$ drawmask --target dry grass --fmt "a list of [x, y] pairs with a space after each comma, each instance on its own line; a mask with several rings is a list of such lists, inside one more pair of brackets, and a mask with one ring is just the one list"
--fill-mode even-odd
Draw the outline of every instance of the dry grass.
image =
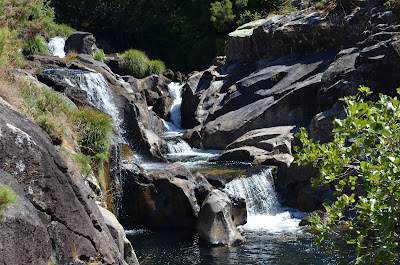
[[66, 62], [79, 61], [79, 59], [75, 57], [79, 56], [77, 55], [79, 54], [75, 51], [71, 51], [67, 53], [65, 59]]

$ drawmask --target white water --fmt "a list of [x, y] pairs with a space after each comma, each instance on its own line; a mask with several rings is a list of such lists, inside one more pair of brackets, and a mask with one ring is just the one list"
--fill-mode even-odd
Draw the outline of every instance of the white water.
[[242, 227], [246, 230], [256, 231], [260, 230], [272, 233], [279, 233], [288, 232], [292, 233], [300, 231], [299, 224], [301, 218], [305, 214], [297, 212], [289, 211], [281, 207], [278, 201], [277, 195], [271, 183], [272, 181], [272, 174], [270, 169], [268, 169], [250, 177], [236, 179], [228, 183], [225, 188], [225, 192], [234, 196], [242, 197], [246, 200], [247, 208], [247, 224]]
[[181, 91], [184, 85], [185, 84], [174, 83], [176, 82], [172, 82], [168, 85], [168, 89], [171, 95], [174, 99], [170, 112], [171, 120], [171, 122], [165, 122], [165, 124], [167, 128], [169, 133], [172, 134], [174, 133], [178, 135], [181, 135], [186, 131], [181, 128], [181, 106], [182, 100]]
[[50, 55], [57, 56], [61, 58], [65, 58], [66, 55], [64, 49], [66, 38], [57, 36], [57, 37], [52, 38], [49, 40], [48, 47], [50, 54]]
[[111, 89], [108, 85], [104, 77], [101, 73], [93, 72], [86, 72], [82, 74], [76, 76], [77, 81], [77, 85], [83, 90], [87, 92], [87, 101], [99, 109], [110, 115], [113, 119], [115, 123], [118, 127], [121, 125], [122, 121], [119, 117], [119, 111], [113, 101], [112, 96], [110, 92]]
[[170, 112], [171, 122], [163, 121], [168, 131], [164, 135], [164, 137], [167, 141], [168, 154], [167, 157], [172, 158], [176, 161], [180, 158], [187, 157], [196, 158], [203, 161], [216, 155], [221, 151], [217, 150], [203, 150], [190, 147], [181, 137], [185, 131], [181, 127], [181, 114], [182, 92], [183, 84], [173, 82], [168, 85], [169, 92], [174, 99]]

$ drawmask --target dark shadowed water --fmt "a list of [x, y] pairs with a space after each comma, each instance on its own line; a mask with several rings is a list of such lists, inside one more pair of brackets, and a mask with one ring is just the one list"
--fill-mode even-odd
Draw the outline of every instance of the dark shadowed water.
[[134, 232], [128, 232], [128, 238], [131, 242], [141, 264], [164, 265], [168, 264], [173, 265], [223, 265], [237, 265], [241, 264], [246, 265], [254, 264], [289, 265], [311, 264], [320, 265], [325, 265], [348, 264], [348, 259], [343, 258], [343, 254], [350, 255], [343, 251], [339, 254], [335, 254], [325, 251], [323, 247], [314, 245], [312, 235], [300, 232], [296, 234], [273, 234], [259, 231], [255, 232], [248, 231], [244, 233], [247, 242], [238, 247], [220, 247], [210, 248], [199, 244], [198, 234], [191, 234], [187, 231], [175, 231], [153, 232], [143, 230]]

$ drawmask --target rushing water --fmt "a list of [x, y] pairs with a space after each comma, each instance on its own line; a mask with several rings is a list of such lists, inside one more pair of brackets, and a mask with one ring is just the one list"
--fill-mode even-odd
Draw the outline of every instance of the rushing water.
[[66, 55], [64, 49], [66, 39], [67, 38], [58, 36], [53, 38], [52, 38], [49, 40], [48, 47], [50, 55], [57, 56], [61, 58], [64, 58]]
[[43, 69], [44, 73], [49, 74], [55, 76], [64, 82], [73, 87], [78, 87], [82, 90], [86, 92], [86, 97], [85, 101], [91, 104], [98, 109], [110, 115], [113, 119], [116, 124], [119, 128], [122, 122], [119, 116], [119, 111], [114, 103], [112, 98], [111, 89], [108, 84], [104, 77], [101, 73], [80, 70], [45, 67]]
[[[174, 162], [178, 161], [182, 162], [188, 169], [193, 170], [206, 167], [217, 168], [221, 166], [216, 164], [205, 162], [210, 158], [218, 154], [221, 150], [204, 150], [192, 148], [181, 138], [185, 130], [181, 128], [181, 105], [182, 101], [181, 92], [184, 84], [181, 84], [172, 82], [168, 86], [169, 91], [174, 100], [170, 112], [170, 121], [164, 121], [165, 127], [167, 128], [167, 132], [161, 137], [166, 141], [168, 152], [165, 156], [169, 162]], [[165, 167], [167, 163], [147, 163], [145, 162], [141, 164], [145, 170], [149, 171], [161, 169]]]
[[[243, 174], [243, 170], [250, 172], [255, 169], [248, 165], [238, 164], [211, 164], [206, 160], [220, 151], [198, 150], [192, 149], [181, 137], [184, 132], [181, 128], [180, 106], [182, 101], [180, 96], [182, 85], [172, 83], [169, 87], [170, 92], [175, 98], [171, 111], [171, 122], [165, 122], [168, 132], [163, 136], [167, 143], [169, 153], [166, 157], [171, 161], [182, 161], [191, 171], [232, 171], [236, 176], [243, 175], [248, 177], [237, 178], [226, 184], [224, 191], [234, 196], [245, 198], [248, 212], [247, 224], [239, 227], [247, 240], [243, 245], [236, 247], [224, 247], [210, 248], [203, 245], [195, 232], [178, 230], [153, 232], [145, 230], [139, 230], [127, 231], [127, 235], [132, 243], [141, 264], [163, 265], [167, 264], [173, 265], [183, 264], [204, 265], [265, 264], [280, 265], [315, 264], [320, 265], [341, 264], [346, 261], [343, 257], [343, 253], [327, 253], [323, 247], [314, 245], [313, 236], [302, 230], [299, 226], [299, 222], [306, 214], [295, 210], [281, 207], [276, 193], [272, 184], [271, 171], [267, 170], [251, 174]], [[166, 164], [150, 164], [147, 168], [155, 169], [162, 168]]]

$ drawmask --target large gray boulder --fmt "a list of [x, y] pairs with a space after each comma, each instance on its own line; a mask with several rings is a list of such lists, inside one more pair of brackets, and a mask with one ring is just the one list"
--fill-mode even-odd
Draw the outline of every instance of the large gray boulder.
[[86, 187], [83, 180], [73, 178], [58, 151], [52, 144], [50, 137], [36, 125], [0, 99], [0, 162], [2, 169], [8, 173], [1, 171], [1, 183], [6, 184], [10, 183], [19, 197], [16, 204], [10, 207], [5, 213], [5, 223], [0, 223], [1, 229], [0, 246], [1, 252], [0, 259], [2, 264], [47, 264], [49, 260], [54, 264], [67, 264], [76, 259], [82, 260], [86, 262], [92, 261], [104, 264], [126, 264], [108, 229], [91, 193]]
[[244, 238], [240, 234], [233, 222], [232, 217], [232, 205], [231, 201], [227, 195], [221, 191], [214, 189], [208, 195], [202, 205], [197, 221], [197, 230], [201, 239], [213, 246], [224, 245], [237, 245], [243, 242]]
[[[200, 208], [197, 202], [196, 193], [196, 187], [197, 185], [193, 176], [180, 162], [168, 165], [165, 169], [135, 176], [129, 176], [125, 181], [121, 213], [119, 219], [125, 228], [144, 227], [152, 229], [171, 228], [195, 228], [196, 220]], [[205, 182], [205, 179], [199, 179], [198, 182]]]
[[96, 40], [92, 33], [87, 32], [83, 32], [77, 31], [79, 32], [75, 32], [69, 36], [65, 43], [65, 45], [64, 49], [66, 53], [71, 52], [77, 52], [78, 54], [82, 53], [83, 54], [93, 55], [93, 52]]

